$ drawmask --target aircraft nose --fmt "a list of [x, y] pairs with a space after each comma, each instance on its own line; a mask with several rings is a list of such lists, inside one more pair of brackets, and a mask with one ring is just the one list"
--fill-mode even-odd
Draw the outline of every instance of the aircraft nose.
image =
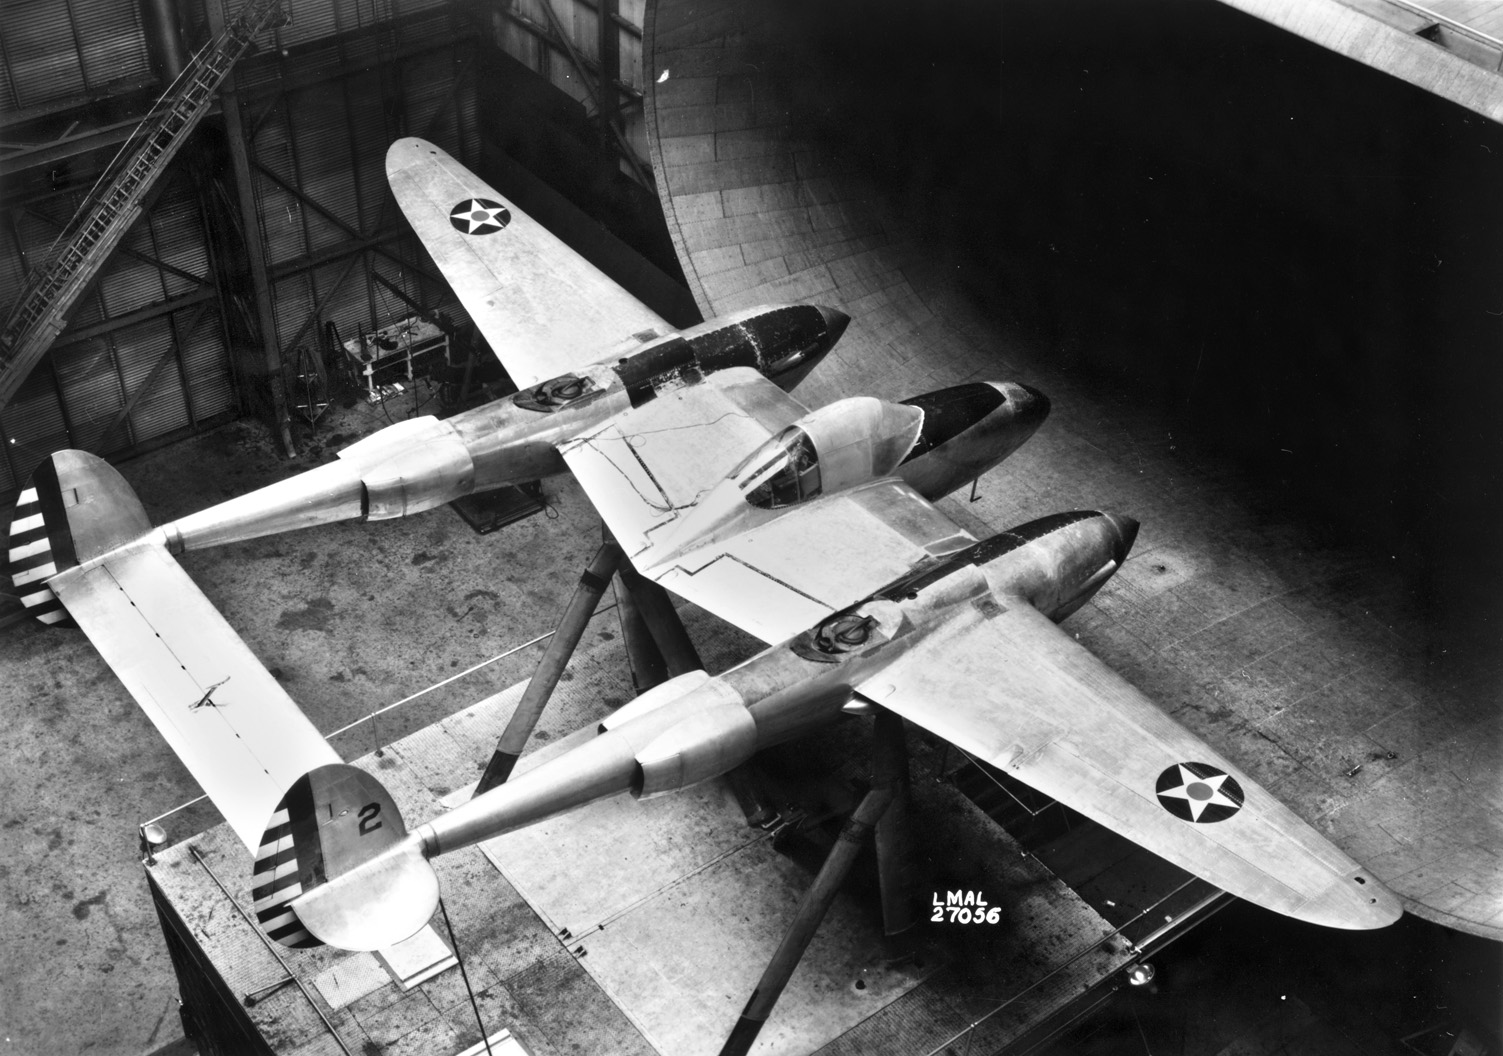
[[840, 310], [826, 306], [816, 306], [824, 321], [827, 329], [827, 337], [830, 347], [834, 345], [844, 333], [850, 321], [850, 316]]
[[1107, 513], [1102, 515], [1114, 526], [1118, 537], [1114, 552], [1115, 561], [1120, 566], [1133, 546], [1139, 530], [1139, 522], [1133, 518], [1124, 515]]

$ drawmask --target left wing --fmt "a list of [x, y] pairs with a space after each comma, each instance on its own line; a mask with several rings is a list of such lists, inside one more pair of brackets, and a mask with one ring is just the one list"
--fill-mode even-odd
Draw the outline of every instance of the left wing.
[[387, 152], [387, 175], [394, 196], [419, 238], [515, 383], [521, 390], [601, 360], [629, 338], [663, 336], [674, 328], [447, 153], [422, 139], [406, 138], [395, 141]]
[[855, 688], [863, 695], [1172, 862], [1239, 897], [1307, 921], [1335, 927], [1368, 928], [1389, 924], [1402, 912], [1398, 900], [1364, 869], [1023, 600], [1008, 599], [1002, 605], [988, 599], [968, 606], [935, 628], [915, 632], [912, 645], [896, 650], [897, 658]]
[[683, 549], [673, 531], [679, 519], [764, 441], [801, 417], [807, 408], [754, 370], [736, 367], [665, 393], [559, 445], [564, 459], [637, 569], [676, 593], [770, 643], [781, 642], [927, 563], [976, 541], [900, 480], [882, 480], [780, 511], [730, 536]]

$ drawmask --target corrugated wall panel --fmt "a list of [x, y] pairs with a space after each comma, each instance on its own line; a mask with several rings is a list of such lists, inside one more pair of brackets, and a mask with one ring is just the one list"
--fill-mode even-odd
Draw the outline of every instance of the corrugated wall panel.
[[194, 412], [200, 421], [227, 411], [235, 406], [235, 394], [229, 354], [224, 344], [222, 328], [215, 313], [211, 312], [201, 321], [192, 334], [186, 336], [183, 343], [182, 359], [187, 372]]
[[[331, 320], [335, 322], [342, 337], [365, 331], [370, 314], [366, 273], [362, 263], [356, 262], [336, 289], [335, 284], [350, 266], [350, 262], [346, 260], [323, 266], [314, 272], [315, 287], [322, 299], [317, 329], [310, 329], [300, 343], [311, 348], [318, 344], [324, 323]], [[377, 306], [383, 304], [383, 294], [386, 301], [395, 302], [394, 298], [378, 286], [376, 296]]]
[[444, 5], [449, 0], [391, 0], [391, 6], [396, 14], [401, 15], [410, 14], [424, 10], [436, 8]]
[[72, 427], [71, 446], [96, 452], [116, 449], [129, 444], [129, 434], [122, 428], [109, 437], [104, 436], [124, 404], [119, 381], [109, 343], [102, 338], [57, 349], [52, 354], [54, 369], [67, 406]]
[[391, 198], [385, 172], [385, 154], [387, 145], [394, 139], [382, 106], [381, 80], [378, 74], [373, 71], [355, 76], [349, 81], [347, 93], [350, 104], [348, 124], [356, 145], [357, 155], [351, 166], [351, 175], [361, 207], [359, 225], [362, 231], [374, 231], [384, 226], [398, 226], [400, 213]]
[[182, 378], [173, 349], [172, 333], [167, 318], [160, 318], [119, 331], [113, 334], [117, 360], [128, 399], [135, 398], [163, 357], [170, 357], [151, 381], [150, 388], [140, 395], [129, 417], [133, 441], [137, 444], [188, 425], [190, 421], [182, 389]]
[[51, 373], [44, 364], [34, 371], [5, 409], [5, 429], [9, 455], [21, 480], [28, 477], [40, 461], [52, 452], [69, 446], [66, 425]]
[[[153, 245], [158, 259], [191, 274], [208, 277], [208, 258], [205, 235], [196, 198], [185, 185], [162, 201], [147, 219]], [[175, 296], [190, 292], [201, 284], [169, 273], [163, 273], [168, 296]]]
[[[449, 50], [418, 56], [405, 65], [403, 75], [408, 126], [414, 133], [451, 148], [451, 144], [458, 147], [464, 120], [464, 109], [460, 100], [451, 98], [454, 74], [458, 69], [456, 56]], [[453, 152], [463, 157], [462, 148]]]
[[286, 357], [293, 349], [293, 341], [312, 309], [313, 299], [309, 287], [309, 277], [305, 274], [297, 274], [276, 282], [273, 288], [273, 294], [278, 344]]
[[72, 34], [72, 26], [64, 0], [7, 0], [4, 11], [5, 51], [10, 60], [19, 106], [28, 107], [80, 93], [85, 87], [83, 71]]
[[[300, 178], [298, 185], [309, 199], [350, 226], [357, 226], [359, 213], [355, 201], [347, 115], [343, 93], [335, 83], [293, 94], [289, 108], [289, 122], [293, 131], [294, 156]], [[307, 219], [312, 251], [348, 242], [352, 236], [311, 207], [307, 209]]]
[[335, 0], [296, 0], [291, 6], [293, 18], [291, 25], [281, 27], [278, 31], [278, 38], [284, 48], [330, 36], [339, 31]]
[[[275, 182], [257, 172], [255, 176], [256, 192], [267, 261], [274, 263], [292, 260], [306, 254], [306, 241], [303, 228], [302, 203]], [[295, 170], [284, 108], [262, 125], [253, 146], [256, 160], [289, 184], [295, 185]]]
[[[107, 316], [117, 316], [164, 300], [166, 295], [162, 283], [162, 272], [152, 265], [117, 251], [108, 260], [96, 287], [103, 298]], [[153, 256], [149, 225], [137, 222], [127, 234], [121, 244], [149, 257]]]
[[144, 79], [152, 75], [138, 6], [134, 3], [123, 3], [118, 0], [71, 0], [83, 59], [84, 77], [89, 88], [96, 88], [122, 78]]

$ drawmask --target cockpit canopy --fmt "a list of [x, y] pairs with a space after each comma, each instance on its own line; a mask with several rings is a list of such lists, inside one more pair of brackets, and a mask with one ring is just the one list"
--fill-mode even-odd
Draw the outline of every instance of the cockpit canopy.
[[903, 460], [918, 438], [924, 416], [921, 409], [865, 397], [852, 397], [813, 411], [762, 444], [730, 474], [748, 505], [765, 510], [778, 509], [890, 474]]

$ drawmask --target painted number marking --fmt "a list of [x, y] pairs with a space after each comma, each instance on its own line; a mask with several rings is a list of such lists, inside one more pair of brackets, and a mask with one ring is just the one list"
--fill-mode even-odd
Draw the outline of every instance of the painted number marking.
[[359, 821], [358, 831], [359, 835], [364, 836], [377, 829], [381, 828], [383, 823], [379, 820], [380, 804], [372, 801], [361, 808], [358, 815]]
[[932, 897], [930, 921], [936, 923], [969, 924], [984, 924], [995, 925], [1001, 921], [1001, 907], [989, 906], [979, 892], [962, 890], [946, 891], [943, 902], [939, 893], [935, 892]]

